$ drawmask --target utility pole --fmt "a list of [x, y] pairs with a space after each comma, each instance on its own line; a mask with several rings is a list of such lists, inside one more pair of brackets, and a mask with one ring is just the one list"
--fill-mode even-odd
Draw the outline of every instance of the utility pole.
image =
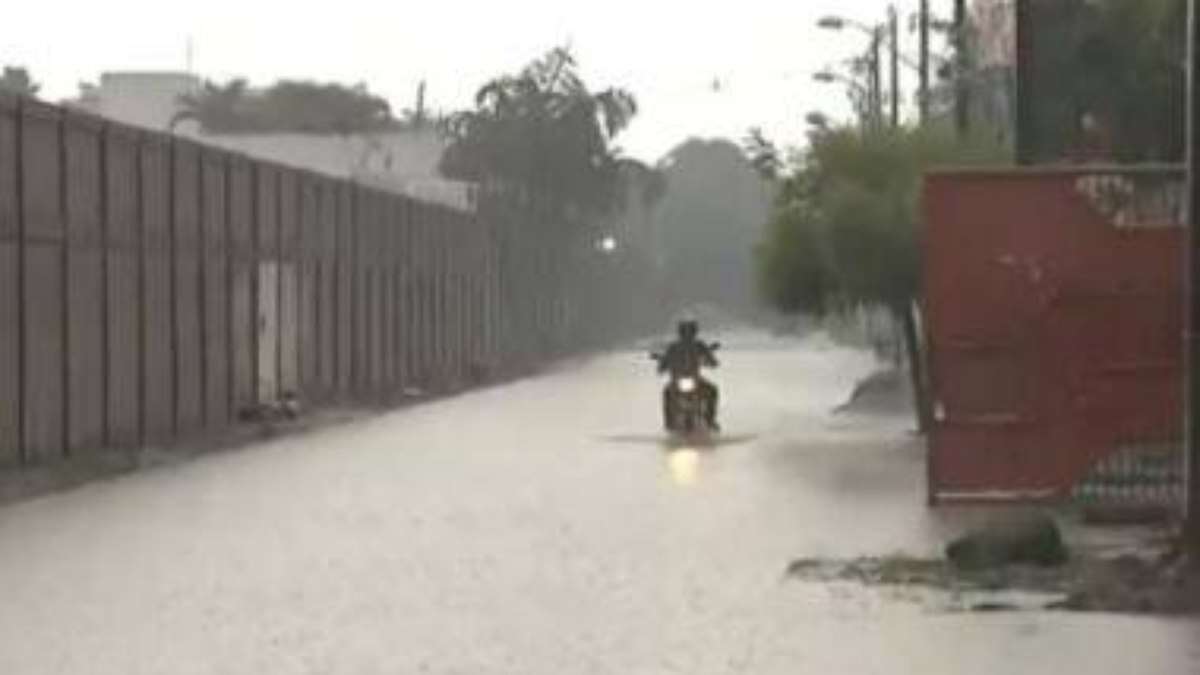
[[1192, 559], [1200, 562], [1200, 165], [1200, 123], [1197, 119], [1200, 109], [1200, 10], [1197, 0], [1191, 0], [1189, 4], [1188, 75], [1188, 123], [1187, 174], [1189, 202], [1186, 265], [1188, 282], [1185, 290], [1186, 300], [1185, 393], [1186, 418], [1185, 423], [1186, 503], [1185, 537], [1186, 547], [1196, 556]]
[[1016, 82], [1014, 131], [1015, 151], [1017, 163], [1021, 165], [1032, 164], [1036, 154], [1037, 140], [1035, 136], [1034, 99], [1036, 94], [1032, 86], [1033, 59], [1034, 55], [1033, 43], [1032, 0], [1016, 0], [1015, 8], [1016, 52], [1015, 75]]
[[921, 0], [920, 6], [919, 23], [920, 54], [919, 69], [919, 119], [922, 126], [928, 121], [930, 105], [929, 75], [930, 57], [930, 15], [929, 0]]
[[889, 28], [891, 84], [891, 102], [890, 118], [892, 128], [898, 128], [900, 124], [900, 92], [901, 88], [899, 62], [899, 32], [897, 11], [895, 5], [890, 5], [888, 10], [889, 16]]
[[871, 109], [873, 117], [873, 124], [877, 130], [882, 127], [883, 115], [882, 77], [881, 51], [883, 36], [883, 26], [876, 26], [873, 31], [872, 41], [871, 72]]
[[956, 128], [960, 137], [965, 137], [969, 129], [969, 100], [967, 64], [967, 25], [966, 0], [955, 0], [954, 19], [954, 26], [955, 64], [954, 73], [956, 89], [955, 106], [955, 114]]

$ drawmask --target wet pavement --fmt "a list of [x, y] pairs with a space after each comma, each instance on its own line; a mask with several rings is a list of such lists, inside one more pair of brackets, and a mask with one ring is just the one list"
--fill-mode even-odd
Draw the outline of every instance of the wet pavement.
[[908, 419], [830, 416], [855, 381], [873, 367], [868, 358], [815, 339], [799, 343], [745, 334], [728, 338], [721, 377], [726, 403], [726, 442], [710, 448], [673, 447], [657, 432], [657, 390], [644, 355], [627, 351], [564, 367], [550, 375], [344, 426], [167, 467], [0, 509], [0, 674], [175, 674], [465, 674], [970, 673], [1200, 674], [1200, 621], [1035, 612], [976, 614], [946, 612], [896, 589], [799, 583], [783, 576], [791, 559], [891, 554], [931, 555], [963, 524], [959, 514], [926, 511], [920, 451], [907, 432]]

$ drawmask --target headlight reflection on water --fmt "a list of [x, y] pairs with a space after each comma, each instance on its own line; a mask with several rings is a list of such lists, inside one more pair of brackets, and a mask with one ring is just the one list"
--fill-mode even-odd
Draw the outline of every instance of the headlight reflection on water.
[[668, 455], [668, 467], [672, 482], [681, 487], [688, 487], [693, 485], [698, 481], [699, 475], [700, 454], [698, 450], [691, 448], [680, 448], [671, 451]]

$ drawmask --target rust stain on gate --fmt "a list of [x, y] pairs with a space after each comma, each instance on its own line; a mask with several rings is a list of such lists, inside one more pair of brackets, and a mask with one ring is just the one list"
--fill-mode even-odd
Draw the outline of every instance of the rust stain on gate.
[[[1037, 171], [946, 172], [929, 175], [925, 185], [924, 290], [925, 330], [936, 419], [930, 435], [929, 484], [931, 500], [1052, 499], [1077, 495], [1124, 467], [1131, 474], [1115, 480], [1136, 483], [1138, 470], [1161, 485], [1175, 481], [1181, 424], [1182, 286], [1182, 219], [1185, 201], [1182, 170], [1173, 167], [1128, 169], [1086, 167]], [[1153, 498], [1172, 495], [1168, 490], [1148, 493]]]

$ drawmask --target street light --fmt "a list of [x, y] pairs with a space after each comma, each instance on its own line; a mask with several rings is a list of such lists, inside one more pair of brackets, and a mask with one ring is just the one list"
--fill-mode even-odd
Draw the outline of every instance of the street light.
[[[871, 74], [868, 100], [874, 116], [882, 119], [882, 83], [880, 50], [885, 37], [886, 25], [870, 26], [851, 19], [834, 15], [827, 15], [817, 20], [817, 26], [823, 29], [840, 31], [848, 27], [861, 31], [870, 37], [870, 54]], [[893, 8], [890, 17], [894, 23], [895, 17]], [[893, 38], [893, 53], [896, 49], [896, 42]], [[897, 87], [897, 82], [893, 81], [893, 88]]]
[[805, 117], [807, 124], [812, 127], [819, 130], [825, 130], [829, 128], [830, 123], [830, 119], [825, 113], [818, 111], [813, 111], [808, 113]]
[[856, 89], [863, 94], [869, 93], [868, 87], [851, 77], [827, 69], [813, 73], [813, 79], [818, 82], [826, 84], [830, 84], [841, 83], [846, 84]]
[[829, 30], [842, 30], [848, 27], [856, 29], [861, 31], [872, 37], [876, 36], [877, 32], [881, 30], [881, 26], [873, 27], [857, 21], [843, 17], [834, 15], [828, 15], [819, 19], [817, 23], [818, 27]]
[[864, 115], [868, 124], [874, 129], [881, 125], [882, 113], [880, 109], [874, 88], [864, 85], [855, 79], [828, 69], [813, 73], [812, 77], [815, 81], [826, 84], [842, 83], [850, 87], [867, 102], [867, 110]]

